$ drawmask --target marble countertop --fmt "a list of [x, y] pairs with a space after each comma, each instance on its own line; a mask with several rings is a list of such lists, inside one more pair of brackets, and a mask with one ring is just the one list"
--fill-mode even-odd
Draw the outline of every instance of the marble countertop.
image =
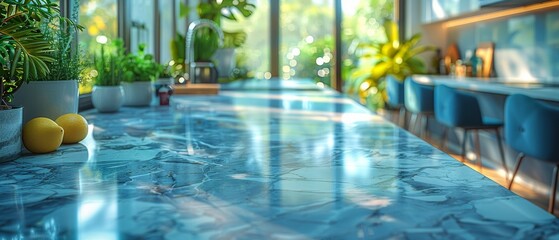
[[18, 160], [0, 165], [0, 239], [320, 239], [514, 239], [559, 237], [559, 220], [545, 211], [502, 187], [416, 137], [375, 115], [351, 100], [332, 91], [252, 91], [230, 89], [215, 96], [173, 96], [171, 107], [125, 108], [114, 114], [101, 114], [91, 110], [83, 113], [90, 123], [90, 135], [79, 144], [68, 145], [51, 154], [37, 155], [25, 154]]
[[523, 94], [538, 99], [550, 101], [559, 102], [559, 83], [555, 82], [523, 82], [517, 79], [509, 79], [489, 78], [485, 79], [481, 78], [471, 78], [447, 76], [425, 75], [414, 75], [413, 79], [418, 82], [426, 84], [442, 84], [467, 90], [481, 92], [504, 95]]

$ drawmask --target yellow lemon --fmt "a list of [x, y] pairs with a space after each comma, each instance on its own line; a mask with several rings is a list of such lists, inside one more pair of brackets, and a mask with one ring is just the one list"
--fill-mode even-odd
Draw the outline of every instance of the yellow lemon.
[[79, 142], [87, 136], [88, 132], [88, 124], [85, 118], [78, 114], [73, 113], [69, 113], [61, 116], [56, 119], [55, 122], [64, 129], [64, 135], [62, 143], [66, 144], [70, 144]]
[[24, 125], [22, 133], [22, 139], [25, 147], [30, 151], [34, 153], [46, 153], [54, 151], [61, 145], [64, 133], [64, 129], [58, 125], [50, 119], [42, 117], [38, 117], [31, 120]]

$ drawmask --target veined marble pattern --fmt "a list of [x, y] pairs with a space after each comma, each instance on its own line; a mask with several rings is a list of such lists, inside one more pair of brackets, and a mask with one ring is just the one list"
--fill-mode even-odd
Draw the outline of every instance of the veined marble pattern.
[[460, 163], [421, 140], [374, 115], [353, 101], [329, 91], [223, 91], [219, 96], [173, 96], [171, 107], [125, 108], [114, 114], [100, 114], [93, 110], [84, 113], [90, 124], [90, 135], [80, 144], [64, 146], [54, 153], [39, 155], [26, 154], [16, 161], [0, 165], [0, 239], [301, 239], [518, 239], [559, 237], [559, 221], [553, 216]]

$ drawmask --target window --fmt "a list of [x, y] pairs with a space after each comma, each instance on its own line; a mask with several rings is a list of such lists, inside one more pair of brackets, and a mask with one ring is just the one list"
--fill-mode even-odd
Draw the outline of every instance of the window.
[[[79, 8], [79, 24], [85, 27], [85, 31], [78, 33], [78, 38], [80, 46], [87, 54], [93, 54], [97, 46], [96, 39], [99, 36], [105, 36], [109, 39], [113, 39], [117, 38], [117, 0], [81, 0]], [[80, 85], [80, 94], [88, 93], [91, 92], [93, 84], [90, 80], [82, 79], [82, 83]]]
[[280, 77], [284, 79], [297, 78], [309, 78], [315, 81], [330, 85], [331, 78], [334, 48], [334, 0], [282, 0], [280, 8], [280, 24], [281, 28], [280, 35]]
[[137, 52], [139, 44], [145, 44], [146, 48], [146, 53], [155, 54], [155, 40], [154, 35], [155, 31], [154, 20], [154, 4], [155, 4], [154, 0], [134, 0], [129, 6], [131, 18], [130, 30], [130, 44], [129, 48], [132, 53]]
[[224, 32], [245, 32], [247, 37], [246, 41], [241, 47], [236, 49], [236, 59], [237, 67], [234, 74], [238, 77], [250, 77], [263, 78], [270, 77], [270, 7], [269, 0], [255, 0], [250, 2], [256, 6], [256, 8], [252, 15], [248, 18], [240, 17], [236, 21], [232, 21], [222, 18], [222, 25]]
[[176, 19], [177, 13], [173, 14], [174, 6], [173, 1], [163, 0], [165, 1], [159, 1], [159, 11], [160, 9], [159, 18], [160, 23], [159, 28], [160, 59], [160, 63], [167, 63], [171, 60], [170, 45], [171, 41], [174, 37], [174, 30], [176, 30], [175, 17]]
[[[271, 0], [246, 0], [256, 5], [254, 13], [248, 18], [240, 17], [235, 21], [223, 19], [222, 26], [225, 32], [246, 32], [246, 40], [242, 46], [236, 49], [237, 78], [271, 78], [272, 59], [279, 59], [279, 77], [283, 79], [300, 78], [308, 78], [331, 86], [335, 49], [335, 0], [279, 0], [279, 53], [271, 53], [272, 43], [270, 27]], [[123, 11], [128, 11], [127, 29], [122, 33], [128, 37], [130, 51], [136, 51], [139, 43], [146, 43], [148, 53], [153, 53], [161, 63], [168, 63], [171, 59], [170, 41], [174, 38], [176, 32], [184, 34], [186, 27], [186, 18], [180, 17], [179, 6], [185, 0], [132, 0]], [[373, 42], [383, 37], [381, 27], [382, 18], [391, 17], [393, 9], [393, 0], [355, 0], [353, 1], [343, 1], [342, 44], [343, 61], [342, 76], [345, 80], [350, 70], [360, 62], [353, 51], [358, 42]], [[102, 35], [110, 39], [118, 37], [118, 0], [81, 0], [79, 8], [79, 23], [87, 29], [79, 35], [79, 41], [85, 52], [92, 53], [97, 45], [95, 38]], [[79, 93], [91, 92], [92, 83], [84, 80]], [[188, 1], [191, 7], [196, 5], [197, 1]]]
[[351, 71], [361, 64], [370, 64], [367, 58], [361, 56], [368, 56], [360, 45], [365, 45], [385, 40], [384, 31], [382, 25], [384, 19], [392, 19], [394, 11], [394, 1], [384, 0], [356, 0], [344, 2], [343, 8], [342, 37], [342, 79], [346, 80], [350, 78]]

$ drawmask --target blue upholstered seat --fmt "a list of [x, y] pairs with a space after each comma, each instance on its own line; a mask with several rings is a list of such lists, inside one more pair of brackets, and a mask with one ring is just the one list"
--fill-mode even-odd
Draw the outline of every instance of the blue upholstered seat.
[[404, 99], [404, 81], [401, 81], [392, 75], [387, 75], [385, 79], [386, 83], [386, 88], [388, 97], [387, 102], [389, 109], [395, 110], [399, 110], [398, 116], [397, 120], [400, 126], [405, 127], [405, 118], [406, 112], [405, 114]]
[[[505, 170], [507, 169], [504, 157], [504, 152], [502, 148], [501, 139], [498, 128], [504, 125], [501, 120], [487, 117], [483, 117], [477, 98], [473, 95], [444, 85], [439, 85], [435, 87], [435, 117], [437, 121], [445, 126], [442, 142], [443, 149], [446, 142], [448, 130], [447, 128], [460, 128], [464, 129], [464, 138], [463, 138], [461, 154], [463, 160], [465, 156], [465, 147], [467, 139], [467, 134], [469, 130], [475, 130], [477, 143], [479, 145], [478, 129], [491, 129], [495, 130], [496, 135], [498, 142], [502, 159], [502, 163]], [[480, 168], [482, 167], [481, 162], [481, 157], [478, 149], [476, 149], [477, 156], [479, 160], [478, 163]]]
[[505, 138], [508, 145], [513, 149], [519, 152], [512, 177], [508, 187], [510, 189], [525, 154], [538, 160], [549, 162], [555, 164], [551, 189], [548, 211], [553, 212], [554, 208], [557, 183], [557, 173], [559, 161], [559, 107], [550, 105], [545, 103], [520, 94], [516, 94], [508, 97], [505, 104]]
[[386, 78], [386, 86], [388, 98], [387, 102], [390, 107], [397, 108], [404, 107], [404, 81], [400, 81], [395, 77], [392, 75], [387, 75]]
[[[413, 114], [415, 118], [414, 125], [417, 125], [417, 122], [424, 119], [423, 127], [420, 133], [420, 136], [426, 130], [427, 126], [427, 121], [429, 117], [433, 114], [434, 110], [434, 86], [429, 85], [425, 85], [418, 83], [410, 76], [405, 80], [404, 87], [404, 102], [406, 110]], [[412, 128], [410, 122], [410, 130]]]
[[433, 113], [434, 109], [434, 87], [429, 85], [425, 85], [415, 82], [412, 77], [408, 77], [405, 82], [405, 106], [407, 110], [413, 113]]

